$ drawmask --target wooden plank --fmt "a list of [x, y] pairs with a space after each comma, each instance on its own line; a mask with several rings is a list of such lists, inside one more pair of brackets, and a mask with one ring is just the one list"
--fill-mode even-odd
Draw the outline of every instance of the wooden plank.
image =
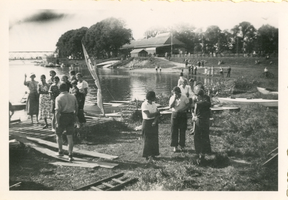
[[50, 162], [48, 163], [54, 165], [58, 166], [62, 166], [77, 167], [90, 168], [94, 168], [99, 167], [99, 165], [90, 163], [83, 163], [85, 162], [78, 163], [80, 162], [76, 162], [72, 161], [74, 162]]
[[20, 186], [21, 182], [19, 182], [10, 186], [9, 187], [9, 188], [18, 187]]
[[106, 168], [113, 168], [119, 165], [120, 164], [107, 162], [98, 161], [95, 163], [99, 164], [99, 166]]
[[117, 178], [122, 176], [125, 174], [123, 172], [119, 173], [110, 177], [102, 179], [98, 181], [85, 186], [79, 188], [74, 191], [85, 190], [86, 190], [90, 188], [91, 186], [95, 186], [101, 184], [103, 183], [101, 182], [104, 182], [112, 180], [112, 178]]
[[112, 180], [118, 183], [123, 184], [124, 182], [118, 179], [114, 179], [114, 177]]
[[277, 154], [275, 154], [265, 162], [261, 165], [264, 166], [270, 163], [275, 160], [278, 156], [278, 152]]
[[104, 183], [106, 182], [102, 183], [102, 185], [104, 185], [110, 188], [114, 188], [115, 186], [108, 183]]
[[123, 183], [116, 186], [112, 188], [110, 188], [106, 191], [111, 191], [118, 190], [128, 184], [138, 180], [137, 178], [132, 178], [134, 179], [129, 179]]
[[104, 191], [102, 190], [101, 189], [97, 187], [92, 186], [89, 188], [97, 191]]
[[[81, 154], [88, 155], [94, 157], [98, 157], [112, 160], [113, 159], [118, 158], [118, 156], [114, 156], [106, 154], [100, 153], [94, 151], [92, 152], [93, 151], [81, 150], [79, 149], [74, 147], [73, 150], [73, 152]], [[28, 140], [35, 141], [41, 144], [46, 144], [44, 145], [50, 146], [56, 148], [58, 148], [58, 145], [55, 143], [43, 140], [37, 138], [27, 137]], [[65, 150], [68, 150], [68, 147], [63, 145], [63, 149]]]
[[268, 155], [270, 155], [276, 151], [277, 150], [278, 152], [278, 147], [276, 147], [276, 148], [269, 152]]

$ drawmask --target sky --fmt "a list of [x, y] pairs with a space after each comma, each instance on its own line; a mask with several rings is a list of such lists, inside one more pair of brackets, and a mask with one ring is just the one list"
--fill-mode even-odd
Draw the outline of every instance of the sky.
[[152, 27], [165, 27], [172, 26], [176, 24], [189, 24], [204, 30], [211, 25], [217, 25], [223, 30], [232, 28], [236, 25], [244, 21], [248, 21], [257, 29], [266, 23], [279, 29], [278, 19], [280, 14], [288, 6], [282, 6], [276, 3], [251, 3], [245, 2], [241, 3], [223, 2], [158, 2], [152, 1], [146, 2], [134, 1], [122, 1], [104, 2], [98, 1], [81, 3], [70, 1], [70, 3], [63, 3], [37, 4], [33, 3], [17, 4], [20, 9], [15, 9], [15, 5], [11, 4], [6, 11], [9, 21], [9, 51], [54, 51], [56, 48], [56, 44], [60, 36], [69, 30], [84, 27], [89, 27], [98, 22], [109, 17], [113, 17], [121, 19], [126, 23], [126, 27], [132, 30], [133, 38], [138, 39], [143, 38], [145, 31]]

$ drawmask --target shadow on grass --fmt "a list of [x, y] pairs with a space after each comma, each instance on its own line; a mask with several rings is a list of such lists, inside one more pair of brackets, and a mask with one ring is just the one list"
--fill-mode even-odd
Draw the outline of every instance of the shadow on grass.
[[19, 183], [17, 186], [12, 187], [9, 189], [10, 191], [27, 190], [33, 190], [31, 191], [38, 190], [42, 190], [40, 191], [47, 190], [53, 190], [53, 188], [44, 186], [44, 185], [37, 183], [29, 181], [24, 181], [26, 182], [21, 181], [21, 183], [14, 181], [10, 181], [9, 185], [10, 184], [11, 185]]
[[40, 175], [51, 175], [55, 174], [54, 169], [57, 167], [50, 165], [46, 163], [52, 160], [48, 157], [38, 152], [33, 149], [26, 147], [22, 144], [17, 146], [9, 149], [9, 186], [13, 185], [13, 184], [21, 182], [18, 187], [13, 187], [9, 190], [53, 190], [53, 188], [44, 186], [40, 183], [35, 182], [30, 180]]

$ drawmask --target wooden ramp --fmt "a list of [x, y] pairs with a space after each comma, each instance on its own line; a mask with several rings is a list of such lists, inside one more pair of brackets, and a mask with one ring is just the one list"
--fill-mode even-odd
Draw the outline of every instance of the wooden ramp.
[[[55, 153], [58, 153], [49, 149], [36, 144], [25, 138], [17, 136], [15, 136], [17, 140], [23, 143], [27, 146], [39, 152], [48, 156], [56, 159], [61, 161], [63, 162], [51, 162], [50, 164], [54, 165], [67, 166], [73, 166], [89, 168], [93, 168], [100, 167], [107, 168], [111, 169], [117, 166], [119, 165], [115, 163], [99, 162], [89, 161], [85, 159], [79, 158], [73, 156], [74, 161], [72, 163], [74, 164], [69, 164], [67, 155], [61, 156], [59, 156]], [[36, 140], [38, 139], [36, 138], [35, 138]]]
[[[106, 154], [100, 153], [93, 151], [81, 150], [75, 147], [73, 149], [74, 154], [75, 153], [81, 154], [83, 155], [87, 155], [89, 156], [103, 158], [111, 160], [118, 158], [118, 156], [114, 156]], [[43, 140], [41, 139], [29, 137], [27, 137], [27, 139], [38, 143], [41, 144], [43, 144], [54, 148], [58, 148], [58, 145], [55, 143], [48, 141]], [[64, 145], [63, 144], [63, 149], [68, 151], [68, 146]]]
[[133, 178], [131, 179], [127, 177], [124, 176], [124, 173], [119, 173], [117, 174], [112, 176], [98, 181], [85, 186], [79, 188], [74, 191], [114, 191], [119, 190], [127, 185], [136, 181], [137, 181], [137, 178]]

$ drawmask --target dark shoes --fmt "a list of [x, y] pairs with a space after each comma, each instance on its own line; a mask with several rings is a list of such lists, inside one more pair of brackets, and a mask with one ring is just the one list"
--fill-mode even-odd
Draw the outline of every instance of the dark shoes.
[[70, 162], [74, 161], [74, 160], [72, 156], [73, 155], [69, 155], [68, 161]]
[[64, 155], [63, 151], [59, 151], [59, 153], [58, 151], [56, 155], [60, 157], [63, 157]]

